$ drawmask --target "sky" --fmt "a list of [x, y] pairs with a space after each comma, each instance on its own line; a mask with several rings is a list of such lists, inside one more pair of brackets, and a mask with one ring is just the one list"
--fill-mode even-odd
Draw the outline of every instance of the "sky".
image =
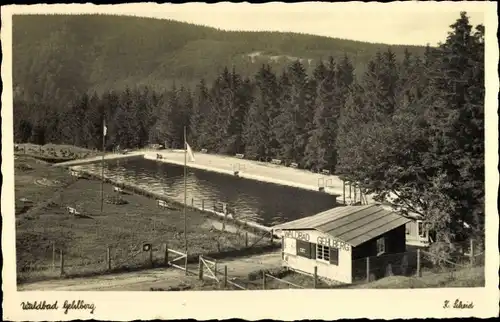
[[264, 4], [232, 3], [203, 4], [205, 3], [165, 4], [160, 5], [144, 3], [106, 6], [86, 5], [39, 5], [25, 9], [26, 13], [30, 11], [57, 13], [103, 13], [133, 15], [137, 16], [170, 19], [214, 27], [227, 30], [296, 32], [377, 43], [412, 45], [435, 45], [445, 40], [451, 24], [459, 18], [461, 10], [467, 12], [473, 25], [485, 23], [484, 13], [488, 2], [463, 1], [451, 2], [403, 1], [405, 2], [378, 3], [348, 2], [330, 3], [308, 2], [289, 4], [274, 2]]
[[450, 25], [458, 19], [461, 11], [467, 11], [473, 25], [484, 23], [484, 5], [480, 2], [459, 2], [437, 3], [415, 2], [373, 3], [309, 3], [291, 4], [273, 3], [262, 5], [244, 3], [240, 4], [223, 3], [214, 5], [204, 4], [166, 5], [160, 10], [153, 13], [146, 8], [129, 12], [131, 14], [142, 16], [171, 19], [209, 26], [227, 30], [266, 31], [298, 32], [354, 40], [391, 44], [424, 45], [428, 43], [434, 45], [445, 40]]

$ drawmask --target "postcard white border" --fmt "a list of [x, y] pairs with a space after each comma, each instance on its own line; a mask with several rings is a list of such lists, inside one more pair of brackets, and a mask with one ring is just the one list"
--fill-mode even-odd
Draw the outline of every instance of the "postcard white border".
[[[1, 70], [3, 84], [2, 101], [2, 206], [3, 302], [4, 320], [54, 320], [93, 319], [123, 321], [137, 319], [176, 319], [180, 318], [213, 319], [238, 318], [253, 320], [268, 318], [287, 321], [304, 319], [369, 318], [486, 317], [498, 316], [499, 291], [497, 270], [499, 266], [498, 237], [498, 214], [496, 203], [499, 178], [496, 168], [498, 163], [497, 98], [499, 83], [497, 69], [498, 55], [498, 44], [495, 35], [497, 29], [496, 2], [403, 2], [386, 4], [357, 2], [332, 4], [318, 3], [285, 4], [275, 2], [263, 5], [276, 10], [294, 6], [301, 10], [322, 10], [321, 6], [337, 6], [336, 10], [356, 10], [356, 6], [394, 6], [414, 10], [445, 10], [463, 7], [465, 11], [484, 12], [486, 31], [486, 84], [487, 89], [485, 114], [486, 126], [486, 248], [486, 288], [377, 290], [298, 290], [233, 292], [235, 291], [192, 292], [16, 292], [15, 235], [14, 198], [12, 104], [12, 14], [43, 13], [124, 13], [135, 14], [149, 10], [158, 10], [158, 4], [133, 4], [100, 6], [88, 4], [82, 5], [38, 5], [20, 6], [16, 5], [1, 7], [2, 23], [1, 35], [3, 58]], [[74, 311], [67, 315], [61, 311], [23, 311], [20, 306], [21, 301], [62, 301], [67, 300], [83, 300], [88, 303], [96, 303], [95, 314]], [[458, 298], [467, 301], [474, 301], [475, 309], [467, 310], [442, 309], [444, 299], [453, 301]], [[191, 3], [182, 6], [189, 6], [203, 14], [202, 4]], [[236, 4], [221, 3], [213, 6], [228, 7]], [[250, 6], [246, 3], [239, 6]], [[326, 310], [318, 310], [319, 306]]]

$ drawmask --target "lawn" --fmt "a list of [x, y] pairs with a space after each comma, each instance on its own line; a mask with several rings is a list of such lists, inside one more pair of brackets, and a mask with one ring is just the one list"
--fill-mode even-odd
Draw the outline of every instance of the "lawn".
[[[318, 278], [316, 289], [351, 289], [355, 288], [364, 289], [396, 289], [419, 288], [472, 287], [484, 287], [484, 267], [471, 267], [462, 269], [452, 272], [435, 273], [428, 271], [423, 271], [421, 277], [392, 276], [386, 277], [370, 283], [351, 284], [347, 285], [332, 281], [328, 282]], [[266, 272], [282, 280], [280, 281], [267, 276], [265, 289], [314, 289], [313, 276], [302, 274], [277, 267]], [[223, 289], [222, 278], [222, 274], [219, 274], [222, 282], [218, 283], [207, 278], [202, 281], [198, 281], [192, 278], [184, 280], [175, 287], [166, 288], [162, 289], [158, 283], [158, 290], [214, 290]], [[262, 271], [256, 271], [249, 274], [248, 278], [241, 278], [232, 280], [249, 290], [263, 290], [263, 284]], [[239, 289], [228, 283], [227, 289]], [[282, 281], [292, 282], [291, 285]]]
[[[126, 203], [121, 205], [111, 204], [106, 201], [118, 196], [110, 184], [104, 184], [104, 206], [101, 214], [101, 182], [97, 180], [75, 179], [66, 170], [29, 157], [18, 156], [15, 162], [16, 205], [30, 204], [31, 209], [27, 210], [20, 206], [16, 207], [16, 245], [18, 280], [22, 282], [59, 275], [60, 251], [64, 253], [65, 274], [72, 275], [103, 272], [107, 269], [107, 252], [109, 246], [112, 268], [134, 268], [143, 266], [149, 262], [149, 253], [142, 251], [143, 243], [150, 243], [153, 247], [153, 259], [158, 262], [162, 262], [164, 258], [164, 243], [168, 243], [168, 248], [184, 251], [184, 218], [182, 209], [161, 209], [157, 207], [156, 201], [145, 196], [133, 194], [120, 194], [119, 198]], [[188, 230], [187, 234], [189, 254], [197, 254], [240, 249], [244, 247], [244, 237], [241, 231], [233, 232], [222, 232], [212, 227], [213, 218], [194, 210], [187, 210], [186, 215]], [[74, 207], [83, 216], [77, 216], [68, 212], [67, 207]], [[24, 197], [31, 202], [20, 201]]]
[[412, 288], [433, 288], [456, 287], [484, 287], [485, 283], [484, 274], [484, 266], [480, 267], [476, 267], [462, 268], [453, 272], [434, 273], [429, 271], [423, 271], [421, 277], [392, 276], [386, 277], [370, 283], [349, 286], [349, 288], [364, 288], [387, 289]]
[[68, 174], [68, 171], [62, 168], [52, 167], [46, 162], [27, 156], [16, 156], [14, 162], [15, 186], [15, 193], [16, 217], [24, 213], [34, 206], [44, 202], [51, 198], [58, 192], [63, 190], [67, 186], [75, 182], [75, 179]]

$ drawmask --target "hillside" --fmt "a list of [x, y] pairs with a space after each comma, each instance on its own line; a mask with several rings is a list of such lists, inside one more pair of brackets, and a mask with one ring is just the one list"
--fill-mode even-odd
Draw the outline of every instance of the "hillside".
[[[56, 99], [64, 101], [74, 94], [94, 90], [101, 92], [108, 89], [121, 89], [128, 85], [146, 84], [159, 88], [166, 88], [174, 81], [188, 85], [196, 83], [201, 78], [211, 81], [226, 66], [234, 66], [242, 76], [255, 75], [262, 63], [268, 63], [278, 71], [292, 60], [301, 59], [307, 70], [311, 71], [319, 59], [326, 59], [329, 55], [338, 58], [347, 53], [360, 75], [367, 62], [377, 51], [389, 47], [382, 44], [373, 44], [311, 35], [273, 32], [245, 32], [223, 31], [208, 27], [174, 21], [126, 16], [91, 15], [17, 15], [13, 18], [13, 76], [16, 94], [28, 100], [44, 101]], [[425, 48], [410, 46], [390, 46], [400, 59], [405, 48], [416, 54], [422, 54]]]

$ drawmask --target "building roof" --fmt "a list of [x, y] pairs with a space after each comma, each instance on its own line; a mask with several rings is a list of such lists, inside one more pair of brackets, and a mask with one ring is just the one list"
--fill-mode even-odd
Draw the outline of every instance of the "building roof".
[[376, 204], [356, 206], [348, 206], [333, 208], [309, 217], [303, 218], [272, 227], [276, 230], [301, 230], [314, 229], [332, 236], [344, 241], [354, 247], [379, 236], [391, 230], [406, 224], [412, 220], [407, 218], [392, 210], [387, 209]]

